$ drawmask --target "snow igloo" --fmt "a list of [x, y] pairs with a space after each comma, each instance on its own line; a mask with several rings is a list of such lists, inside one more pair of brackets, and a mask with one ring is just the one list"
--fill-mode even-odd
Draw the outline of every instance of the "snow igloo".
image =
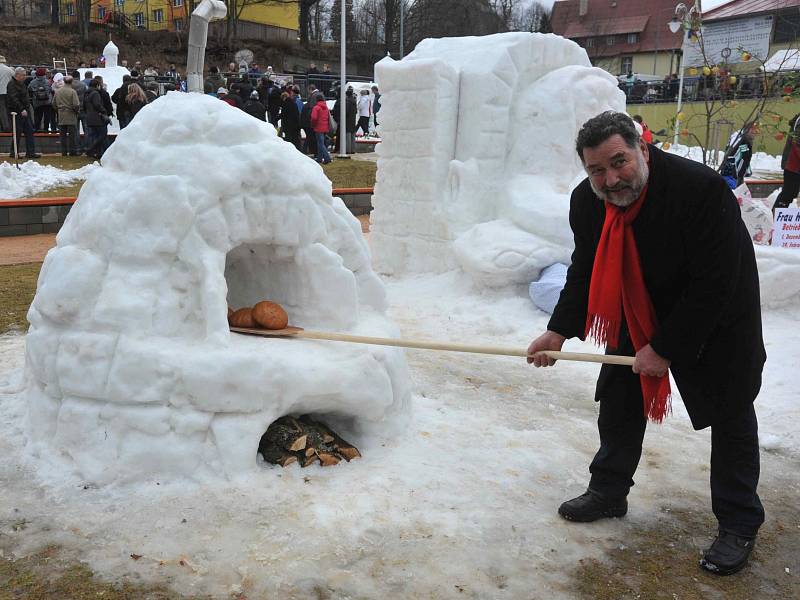
[[359, 222], [332, 193], [330, 182], [316, 163], [279, 138], [272, 127], [210, 96], [170, 93], [144, 108], [103, 157], [102, 167], [90, 175], [44, 263], [30, 312], [26, 352], [29, 446], [32, 452], [74, 469], [81, 478], [99, 484], [121, 481], [244, 474], [256, 468], [258, 442], [270, 423], [286, 413], [322, 415], [350, 431], [385, 431], [402, 426], [409, 412], [410, 387], [404, 354], [397, 348], [248, 336], [229, 332], [227, 307], [240, 308], [267, 298], [282, 304], [296, 326], [392, 337], [399, 332], [386, 316], [385, 287], [373, 271]]
[[557, 262], [568, 263], [573, 240], [567, 220], [570, 191], [585, 175], [573, 144], [583, 122], [605, 110], [625, 111], [625, 98], [613, 76], [591, 65], [585, 51], [572, 41], [550, 34], [508, 33], [479, 37], [426, 39], [399, 62], [387, 57], [376, 65], [376, 78], [382, 93], [380, 118], [382, 141], [377, 147], [379, 158], [370, 237], [377, 271], [399, 275], [418, 272], [442, 272], [461, 267], [480, 285], [499, 286], [534, 281], [542, 268]]

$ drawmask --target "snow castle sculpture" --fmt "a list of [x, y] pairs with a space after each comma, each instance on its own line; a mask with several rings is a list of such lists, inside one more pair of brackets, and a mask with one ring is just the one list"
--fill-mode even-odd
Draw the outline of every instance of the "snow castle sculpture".
[[256, 338], [229, 332], [226, 307], [249, 306], [266, 297], [286, 307], [291, 324], [395, 337], [398, 331], [386, 317], [384, 287], [372, 269], [360, 225], [338, 198], [332, 198], [331, 185], [319, 166], [276, 136], [274, 128], [214, 98], [198, 94], [171, 93], [144, 108], [103, 157], [102, 167], [91, 174], [44, 264], [29, 315], [26, 361], [29, 411], [29, 446], [35, 453], [61, 459], [87, 480], [100, 484], [116, 481], [241, 474], [256, 468], [258, 440], [272, 421], [288, 413], [316, 413], [353, 420], [363, 428], [398, 425], [408, 413], [410, 392], [405, 357], [399, 349], [297, 340]]
[[601, 69], [592, 67], [584, 50], [571, 41], [553, 35], [510, 33], [479, 37], [426, 39], [401, 61], [385, 58], [376, 65], [376, 75], [382, 94], [381, 107], [382, 143], [378, 145], [378, 175], [373, 202], [371, 237], [376, 269], [385, 273], [441, 272], [460, 266], [482, 285], [503, 285], [531, 282], [549, 263], [568, 262], [572, 242], [566, 217], [571, 186], [582, 170], [574, 148], [575, 135], [583, 122], [606, 109], [625, 110], [625, 99], [614, 78]]

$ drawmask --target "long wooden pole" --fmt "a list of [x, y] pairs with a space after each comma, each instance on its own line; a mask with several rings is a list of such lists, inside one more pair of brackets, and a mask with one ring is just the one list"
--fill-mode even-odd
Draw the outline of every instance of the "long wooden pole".
[[[312, 331], [294, 327], [278, 330], [271, 330], [231, 327], [232, 332], [269, 337], [296, 337], [300, 338], [398, 347], [507, 356], [528, 357], [527, 349], [492, 346], [471, 345], [432, 341], [361, 336], [328, 332]], [[556, 360], [562, 360], [632, 366], [634, 361], [634, 356], [625, 356], [555, 351], [543, 351], [542, 353]]]

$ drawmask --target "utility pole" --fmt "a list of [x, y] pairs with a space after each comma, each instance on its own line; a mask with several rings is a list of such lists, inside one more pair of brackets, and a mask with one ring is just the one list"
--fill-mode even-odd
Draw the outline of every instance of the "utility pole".
[[404, 20], [405, 4], [405, 0], [400, 0], [400, 46], [399, 51], [400, 59], [402, 60], [404, 56]]
[[347, 0], [341, 0], [340, 19], [340, 80], [339, 95], [340, 111], [338, 127], [338, 133], [340, 149], [339, 158], [347, 158], [346, 147], [347, 137], [346, 106], [346, 22]]

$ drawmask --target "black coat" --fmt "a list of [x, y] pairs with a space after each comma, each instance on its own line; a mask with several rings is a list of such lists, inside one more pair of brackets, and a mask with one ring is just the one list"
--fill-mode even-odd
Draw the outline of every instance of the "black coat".
[[6, 92], [6, 107], [9, 112], [15, 112], [19, 114], [23, 111], [28, 111], [30, 119], [33, 117], [33, 110], [27, 87], [24, 81], [19, 81], [13, 76], [9, 81]]
[[99, 127], [109, 122], [109, 117], [100, 92], [96, 87], [90, 87], [87, 91], [84, 100], [84, 104], [83, 108], [85, 112], [87, 126], [94, 127]]
[[[759, 282], [752, 241], [742, 220], [736, 199], [723, 179], [714, 171], [698, 163], [667, 154], [650, 145], [651, 169], [647, 196], [633, 226], [645, 283], [657, 314], [659, 329], [650, 344], [658, 354], [672, 361], [671, 370], [695, 429], [703, 428], [753, 402], [760, 388], [762, 371], [766, 356], [762, 336]], [[594, 195], [587, 178], [574, 190], [570, 203], [570, 224], [574, 233], [575, 247], [565, 286], [547, 328], [565, 336], [584, 338], [591, 271], [605, 216], [605, 205]], [[602, 387], [613, 368], [605, 364], [598, 381], [597, 399], [609, 392]]]
[[292, 133], [299, 132], [300, 128], [300, 115], [295, 101], [293, 97], [287, 97], [281, 104], [280, 118], [281, 122], [281, 129], [283, 132]]
[[243, 110], [250, 115], [262, 121], [266, 121], [266, 108], [260, 101], [253, 99], [249, 99], [245, 104]]

